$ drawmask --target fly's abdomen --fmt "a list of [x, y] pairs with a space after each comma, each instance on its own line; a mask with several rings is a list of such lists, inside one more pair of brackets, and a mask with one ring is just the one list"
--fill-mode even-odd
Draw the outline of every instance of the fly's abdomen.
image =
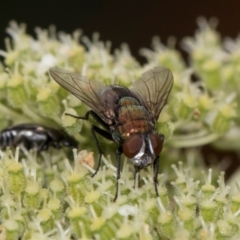
[[140, 104], [135, 98], [129, 97], [124, 97], [119, 101], [118, 116], [118, 120], [119, 124], [118, 129], [123, 138], [124, 138], [136, 133], [143, 133], [147, 132], [152, 131], [154, 127], [152, 121], [151, 123], [149, 114], [143, 105]]

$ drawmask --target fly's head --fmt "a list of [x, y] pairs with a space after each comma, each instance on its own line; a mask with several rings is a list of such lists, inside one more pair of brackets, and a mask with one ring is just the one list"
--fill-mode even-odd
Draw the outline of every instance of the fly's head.
[[153, 163], [154, 159], [160, 154], [163, 146], [164, 136], [160, 134], [150, 133], [146, 134], [135, 134], [129, 137], [123, 144], [123, 153], [124, 153], [126, 157], [130, 158], [133, 162], [133, 164], [139, 168], [144, 168]]

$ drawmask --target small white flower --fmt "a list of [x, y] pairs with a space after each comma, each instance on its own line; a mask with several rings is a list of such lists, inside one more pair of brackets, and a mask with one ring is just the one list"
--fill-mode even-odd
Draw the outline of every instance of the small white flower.
[[123, 216], [136, 215], [138, 212], [138, 208], [134, 206], [128, 205], [124, 205], [120, 207], [119, 208], [118, 213]]
[[55, 66], [57, 62], [56, 58], [51, 54], [48, 53], [48, 54], [43, 55], [41, 60], [39, 64], [38, 63], [37, 72], [39, 75], [45, 74], [49, 69], [50, 68]]

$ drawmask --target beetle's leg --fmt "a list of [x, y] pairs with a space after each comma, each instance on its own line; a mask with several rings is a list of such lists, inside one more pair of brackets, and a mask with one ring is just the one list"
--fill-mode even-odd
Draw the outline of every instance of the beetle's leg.
[[134, 166], [135, 171], [134, 172], [134, 188], [137, 187], [141, 186], [140, 185], [140, 168], [136, 166]]
[[99, 170], [101, 164], [101, 160], [103, 153], [101, 149], [100, 144], [97, 138], [96, 133], [97, 133], [107, 139], [113, 141], [113, 139], [111, 133], [108, 132], [96, 126], [92, 125], [91, 127], [91, 131], [95, 141], [99, 154], [99, 158], [97, 167], [95, 173], [91, 176], [94, 177], [96, 175]]
[[47, 141], [40, 141], [42, 142], [38, 143], [38, 145], [35, 145], [35, 147], [37, 150], [37, 152], [42, 152], [40, 151], [48, 150], [49, 146], [49, 142]]
[[120, 170], [120, 163], [122, 151], [122, 147], [120, 146], [117, 150], [117, 170], [116, 185], [116, 191], [115, 196], [113, 200], [113, 202], [115, 202], [118, 196], [118, 191], [119, 185], [120, 173], [121, 175]]
[[109, 125], [102, 120], [93, 110], [90, 110], [86, 112], [85, 116], [82, 117], [73, 115], [68, 113], [65, 113], [65, 115], [70, 116], [75, 118], [84, 120], [88, 120], [90, 115], [98, 122], [107, 129], [109, 129]]
[[14, 140], [12, 144], [12, 146], [17, 147], [18, 145], [21, 149], [21, 146], [28, 150], [31, 148], [31, 142], [30, 144], [29, 139], [22, 135], [18, 136], [14, 139]]

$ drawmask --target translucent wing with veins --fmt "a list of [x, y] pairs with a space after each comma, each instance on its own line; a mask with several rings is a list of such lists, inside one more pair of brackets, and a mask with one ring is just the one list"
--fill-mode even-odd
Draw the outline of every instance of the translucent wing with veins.
[[89, 107], [95, 112], [104, 120], [107, 122], [108, 120], [104, 113], [105, 109], [100, 97], [100, 95], [103, 90], [103, 89], [107, 87], [99, 82], [90, 80], [86, 77], [78, 74], [73, 73], [67, 70], [55, 68], [51, 68], [49, 71], [54, 80], [65, 89], [71, 93], [79, 99]]
[[166, 102], [169, 94], [171, 90], [173, 83], [173, 76], [171, 72], [168, 68], [160, 67], [156, 67], [142, 74], [142, 76], [136, 81], [135, 81], [131, 87], [131, 91], [134, 92], [146, 107], [152, 115], [152, 119], [156, 122], [158, 118], [160, 113]]

